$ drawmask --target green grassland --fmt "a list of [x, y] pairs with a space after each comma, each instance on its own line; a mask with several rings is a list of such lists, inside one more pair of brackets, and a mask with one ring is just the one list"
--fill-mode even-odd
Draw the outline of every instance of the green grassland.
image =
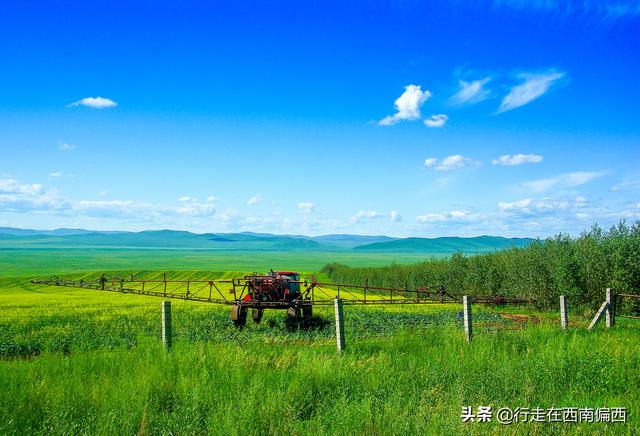
[[240, 251], [227, 250], [223, 251], [207, 250], [97, 248], [0, 248], [0, 277], [29, 276], [63, 273], [75, 273], [93, 271], [185, 270], [204, 271], [263, 271], [283, 269], [308, 272], [318, 271], [329, 262], [337, 261], [354, 266], [381, 266], [393, 263], [414, 263], [425, 259], [441, 257], [445, 254], [393, 253], [372, 253], [313, 251]]
[[[640, 354], [640, 322], [620, 319], [613, 329], [587, 332], [588, 317], [572, 313], [570, 331], [560, 331], [555, 311], [538, 312], [526, 307], [474, 307], [475, 338], [469, 345], [464, 340], [458, 305], [371, 307], [345, 306], [347, 349], [341, 356], [336, 351], [331, 307], [314, 309], [314, 324], [306, 330], [287, 323], [281, 311], [266, 313], [262, 323], [239, 330], [231, 325], [228, 307], [180, 300], [173, 300], [174, 347], [167, 353], [160, 342], [160, 298], [85, 289], [31, 285], [30, 277], [58, 273], [86, 279], [104, 271], [117, 274], [134, 273], [141, 278], [157, 277], [166, 269], [171, 279], [228, 278], [238, 273], [282, 268], [313, 272], [342, 254], [354, 257], [338, 259], [345, 264], [368, 266], [415, 262], [415, 254], [250, 252], [224, 253], [190, 250], [25, 249], [0, 252], [0, 434], [133, 434], [203, 434], [537, 434], [637, 434], [640, 430]], [[463, 405], [503, 407], [627, 407], [628, 424], [553, 424], [527, 423], [505, 426], [495, 423], [461, 423], [460, 412]], [[509, 314], [525, 315], [519, 320]]]

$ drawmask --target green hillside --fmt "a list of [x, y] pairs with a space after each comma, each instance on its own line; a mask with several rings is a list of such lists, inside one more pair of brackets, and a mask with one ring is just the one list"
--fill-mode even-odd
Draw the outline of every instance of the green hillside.
[[129, 248], [162, 249], [254, 251], [258, 250], [267, 251], [366, 251], [436, 253], [451, 254], [458, 251], [469, 253], [487, 252], [513, 246], [527, 246], [532, 239], [509, 239], [500, 237], [484, 236], [471, 238], [449, 237], [428, 239], [424, 238], [414, 238], [398, 239], [385, 236], [376, 236], [337, 234], [311, 237], [300, 235], [277, 235], [262, 233], [207, 233], [201, 234], [184, 231], [168, 230], [133, 232], [111, 232], [87, 231], [80, 229], [39, 230], [0, 228], [0, 248]]
[[163, 230], [159, 231], [146, 231], [135, 233], [118, 233], [112, 234], [99, 232], [64, 236], [37, 235], [18, 237], [14, 236], [2, 241], [1, 247], [9, 244], [14, 247], [98, 247], [161, 248], [245, 250], [315, 250], [321, 248], [319, 243], [312, 240], [283, 236], [260, 236], [241, 234], [198, 234], [182, 231]]
[[476, 253], [493, 251], [511, 247], [523, 247], [528, 245], [534, 240], [527, 238], [508, 238], [489, 236], [471, 237], [473, 238], [451, 237], [429, 238], [409, 238], [394, 240], [386, 242], [378, 242], [355, 247], [354, 250], [361, 251], [413, 252], [438, 253], [451, 253], [459, 251], [469, 253]]

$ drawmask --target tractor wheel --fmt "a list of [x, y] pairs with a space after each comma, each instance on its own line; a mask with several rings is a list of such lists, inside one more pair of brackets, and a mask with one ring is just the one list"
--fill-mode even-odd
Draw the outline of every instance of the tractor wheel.
[[253, 310], [252, 308], [252, 319], [254, 323], [259, 324], [261, 321], [264, 311], [264, 309], [258, 309], [254, 308]]
[[302, 307], [302, 316], [305, 321], [307, 321], [311, 319], [312, 317], [312, 305], [310, 304], [304, 304]]
[[237, 327], [244, 327], [246, 324], [247, 312], [247, 308], [243, 306], [239, 305], [233, 305], [231, 311], [231, 319]]

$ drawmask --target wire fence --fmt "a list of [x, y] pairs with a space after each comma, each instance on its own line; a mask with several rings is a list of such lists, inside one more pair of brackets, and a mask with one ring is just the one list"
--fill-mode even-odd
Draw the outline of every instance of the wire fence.
[[[0, 358], [30, 357], [49, 352], [66, 354], [97, 350], [125, 352], [135, 348], [151, 346], [162, 346], [162, 322], [160, 304], [116, 305], [103, 304], [87, 306], [75, 304], [63, 304], [45, 307], [32, 305], [0, 305]], [[311, 319], [301, 323], [287, 316], [284, 311], [273, 311], [266, 313], [260, 324], [249, 322], [245, 328], [237, 328], [230, 319], [228, 309], [199, 305], [173, 305], [171, 316], [171, 335], [173, 344], [205, 342], [231, 342], [244, 343], [257, 342], [280, 343], [293, 341], [310, 343], [319, 341], [326, 342], [335, 338], [335, 321], [331, 308], [318, 308]], [[408, 313], [390, 310], [369, 310], [357, 307], [349, 307], [346, 311], [346, 326], [349, 339], [355, 339], [390, 336], [400, 331], [411, 331], [429, 326], [462, 325], [458, 311], [454, 309], [435, 313]], [[498, 315], [478, 313], [476, 317], [479, 322], [502, 322]]]
[[625, 318], [640, 319], [640, 294], [634, 293], [621, 293], [616, 295], [616, 316]]
[[[96, 304], [62, 303], [50, 305], [9, 304], [0, 306], [0, 358], [30, 357], [46, 352], [66, 354], [89, 351], [127, 352], [133, 349], [162, 347], [163, 329], [161, 306], [157, 299], [148, 303], [128, 304]], [[281, 310], [267, 311], [258, 325], [249, 321], [245, 328], [237, 328], [230, 319], [228, 308], [188, 302], [180, 302], [172, 306], [170, 335], [173, 344], [207, 342], [266, 343], [302, 342], [326, 342], [336, 337], [336, 322], [332, 307], [314, 307], [314, 317], [303, 321], [289, 317]], [[344, 306], [344, 324], [347, 338], [351, 340], [391, 337], [400, 332], [414, 333], [430, 327], [450, 326], [463, 330], [463, 308], [453, 304], [449, 307], [429, 311], [415, 310], [409, 311], [386, 308], [375, 309], [358, 306]], [[473, 311], [472, 318], [475, 328], [481, 330], [514, 329], [526, 327], [535, 317], [511, 317], [491, 311]], [[637, 312], [640, 298], [619, 299], [617, 314]]]

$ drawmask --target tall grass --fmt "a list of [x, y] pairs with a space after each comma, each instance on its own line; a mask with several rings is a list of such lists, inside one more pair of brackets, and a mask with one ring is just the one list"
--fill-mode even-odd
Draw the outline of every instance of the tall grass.
[[[349, 340], [346, 353], [337, 356], [334, 344], [323, 341], [296, 343], [177, 343], [169, 354], [158, 345], [148, 344], [135, 348], [65, 355], [45, 353], [32, 360], [5, 360], [0, 363], [0, 434], [66, 433], [131, 434], [144, 430], [147, 434], [307, 434], [357, 434], [570, 433], [638, 434], [640, 413], [640, 356], [637, 352], [638, 328], [627, 322], [610, 331], [564, 331], [544, 325], [523, 330], [495, 330], [477, 335], [473, 343], [465, 344], [458, 327], [432, 327], [410, 334], [399, 333], [387, 338]], [[463, 424], [459, 416], [463, 405], [503, 407], [628, 407], [628, 424], [548, 424], [530, 423], [504, 427], [496, 423]]]
[[620, 292], [632, 292], [640, 289], [640, 221], [630, 225], [622, 222], [606, 231], [596, 225], [576, 238], [563, 234], [544, 240], [539, 240], [524, 248], [514, 248], [481, 255], [467, 256], [456, 254], [447, 259], [433, 260], [411, 265], [392, 265], [385, 267], [352, 268], [341, 264], [327, 264], [322, 271], [330, 276], [335, 282], [362, 283], [367, 279], [371, 285], [397, 287], [407, 284], [411, 287], [442, 285], [450, 291], [479, 295], [521, 296], [537, 299], [540, 308], [556, 307], [559, 295], [566, 295], [572, 307], [596, 308], [603, 301], [605, 288], [611, 287]]

